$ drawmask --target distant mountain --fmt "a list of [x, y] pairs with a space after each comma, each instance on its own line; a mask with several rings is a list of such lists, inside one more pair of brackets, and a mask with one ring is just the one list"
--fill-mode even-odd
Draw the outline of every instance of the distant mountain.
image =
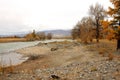
[[37, 33], [44, 32], [45, 32], [45, 34], [51, 33], [53, 36], [54, 37], [61, 37], [70, 36], [71, 34], [71, 30], [48, 30], [44, 31], [41, 31]]
[[11, 33], [1, 34], [0, 37], [7, 37], [14, 36], [23, 37], [27, 34], [29, 33], [27, 32], [14, 32], [16, 33]]
[[[43, 31], [38, 31], [35, 33], [39, 34], [41, 32], [45, 32], [45, 34], [51, 33], [53, 36], [54, 37], [64, 37], [72, 35], [71, 34], [71, 30], [47, 30]], [[16, 33], [9, 33], [0, 35], [0, 37], [5, 37], [14, 36], [23, 37], [30, 32], [18, 32]]]

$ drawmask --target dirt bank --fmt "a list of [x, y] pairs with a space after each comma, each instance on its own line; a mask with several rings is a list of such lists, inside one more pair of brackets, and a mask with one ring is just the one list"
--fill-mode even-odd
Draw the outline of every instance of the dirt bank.
[[[27, 61], [20, 65], [14, 67], [14, 69], [12, 73], [8, 73], [7, 75], [1, 75], [1, 78], [5, 80], [104, 80], [119, 80], [120, 78], [120, 63], [119, 59], [116, 58], [111, 60], [107, 60], [110, 58], [106, 55], [107, 56], [101, 56], [97, 50], [91, 49], [93, 46], [94, 45], [95, 48], [96, 44], [93, 44], [85, 45], [77, 42], [73, 42], [63, 41], [64, 42], [59, 42], [43, 43], [39, 43], [39, 44], [35, 46], [17, 50], [16, 52], [18, 52], [25, 55], [26, 56], [30, 57]], [[98, 47], [98, 44], [97, 45]]]

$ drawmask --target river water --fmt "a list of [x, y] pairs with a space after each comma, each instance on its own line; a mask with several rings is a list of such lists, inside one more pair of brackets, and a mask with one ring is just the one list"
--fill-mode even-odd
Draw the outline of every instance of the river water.
[[13, 51], [21, 48], [30, 47], [28, 46], [33, 46], [39, 43], [41, 41], [35, 41], [33, 42], [16, 42], [4, 43], [0, 43], [0, 65], [4, 67], [5, 66], [14, 65], [19, 64], [23, 62], [28, 58], [26, 57], [22, 57], [23, 55], [16, 53]]
[[39, 43], [40, 42], [45, 43], [57, 41], [64, 41], [64, 39], [62, 40], [57, 40], [53, 39], [55, 40], [50, 40], [40, 41], [26, 42], [16, 42], [4, 43], [0, 43], [0, 66], [1, 64], [4, 68], [4, 66], [15, 65], [20, 64], [28, 59], [27, 57], [23, 57], [23, 55], [21, 54], [15, 53], [14, 50], [15, 50], [27, 47], [33, 46]]

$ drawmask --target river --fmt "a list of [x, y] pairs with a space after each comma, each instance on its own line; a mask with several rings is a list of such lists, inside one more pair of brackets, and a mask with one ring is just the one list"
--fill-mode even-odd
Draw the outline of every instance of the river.
[[28, 59], [27, 57], [23, 57], [23, 55], [21, 54], [15, 53], [14, 50], [15, 50], [27, 47], [34, 46], [40, 42], [45, 43], [57, 41], [64, 41], [65, 39], [60, 40], [62, 39], [57, 40], [59, 39], [54, 39], [52, 40], [39, 41], [25, 42], [16, 42], [4, 43], [0, 43], [0, 65], [4, 67], [4, 66], [15, 65], [20, 64]]

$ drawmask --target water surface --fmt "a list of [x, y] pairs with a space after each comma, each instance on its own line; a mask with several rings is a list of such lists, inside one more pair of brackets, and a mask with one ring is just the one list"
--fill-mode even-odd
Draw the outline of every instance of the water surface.
[[25, 48], [23, 47], [33, 46], [40, 42], [41, 41], [35, 41], [33, 42], [16, 42], [4, 43], [0, 43], [0, 54], [3, 53], [16, 50], [16, 49]]
[[0, 64], [3, 66], [16, 65], [21, 63], [28, 59], [27, 57], [23, 57], [23, 55], [21, 54], [19, 54], [13, 51], [21, 48], [30, 47], [28, 46], [33, 46], [39, 43], [41, 41], [34, 41], [32, 42], [16, 42], [4, 43], [0, 43]]

